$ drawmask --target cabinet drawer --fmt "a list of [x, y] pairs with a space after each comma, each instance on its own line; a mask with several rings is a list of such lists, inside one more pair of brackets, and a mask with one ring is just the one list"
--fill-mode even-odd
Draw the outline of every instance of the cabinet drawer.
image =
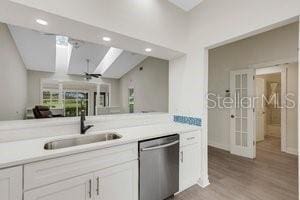
[[200, 141], [200, 133], [202, 132], [198, 131], [193, 131], [195, 132], [190, 132], [184, 133], [180, 135], [180, 146], [184, 146], [193, 144], [201, 142]]
[[69, 179], [55, 183], [35, 189], [28, 191], [24, 192], [24, 200], [90, 200], [93, 198], [92, 189], [93, 174], [92, 173]]
[[24, 166], [24, 189], [27, 190], [59, 181], [106, 168], [115, 165], [129, 161], [138, 159], [138, 148], [137, 143], [132, 143], [134, 144], [130, 144], [103, 149], [84, 153], [77, 154], [59, 158], [47, 160], [39, 162], [28, 164]]

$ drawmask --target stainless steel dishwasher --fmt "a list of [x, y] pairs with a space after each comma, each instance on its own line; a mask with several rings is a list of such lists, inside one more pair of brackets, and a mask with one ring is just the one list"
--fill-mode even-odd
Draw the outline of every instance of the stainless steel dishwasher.
[[139, 173], [140, 177], [139, 184], [139, 200], [163, 200], [175, 194], [179, 189], [179, 135], [171, 135], [173, 136], [164, 137], [156, 139], [151, 140], [143, 141], [139, 143]]

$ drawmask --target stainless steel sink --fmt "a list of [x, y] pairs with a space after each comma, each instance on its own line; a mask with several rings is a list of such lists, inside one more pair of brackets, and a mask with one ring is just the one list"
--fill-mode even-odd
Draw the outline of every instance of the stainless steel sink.
[[104, 133], [106, 134], [88, 135], [82, 136], [80, 137], [65, 139], [53, 141], [49, 142], [44, 145], [44, 149], [46, 150], [50, 150], [66, 148], [68, 147], [77, 146], [81, 145], [94, 143], [107, 141], [112, 140], [120, 139], [122, 136], [118, 134], [114, 133]]

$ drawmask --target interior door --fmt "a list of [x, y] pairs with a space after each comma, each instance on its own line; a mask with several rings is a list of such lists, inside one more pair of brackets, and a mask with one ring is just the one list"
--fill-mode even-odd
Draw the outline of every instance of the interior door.
[[265, 95], [265, 80], [261, 78], [256, 78], [256, 97], [258, 97], [257, 101], [256, 102], [256, 141], [262, 141], [264, 140], [265, 128], [265, 104], [263, 98], [264, 93]]
[[232, 71], [230, 74], [230, 85], [231, 97], [235, 101], [234, 105], [230, 109], [230, 144], [231, 142], [230, 149], [231, 153], [241, 156], [251, 158], [255, 158], [255, 149], [256, 137], [254, 137], [254, 127], [255, 123], [253, 102], [255, 81], [254, 80], [254, 70], [250, 69], [243, 70]]

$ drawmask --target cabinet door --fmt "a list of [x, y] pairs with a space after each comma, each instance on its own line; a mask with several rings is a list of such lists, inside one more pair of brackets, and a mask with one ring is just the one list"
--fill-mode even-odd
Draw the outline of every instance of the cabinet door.
[[2, 170], [0, 170], [0, 199], [3, 200], [22, 200], [22, 167], [13, 167], [15, 168], [10, 168]]
[[63, 181], [59, 182], [46, 186], [32, 190], [28, 191], [24, 193], [24, 200], [89, 200], [93, 199], [93, 174], [89, 174], [87, 175], [81, 176]]
[[201, 160], [200, 155], [200, 146], [199, 144], [195, 144], [193, 145], [189, 145], [182, 147], [181, 146], [180, 155], [180, 191], [182, 191], [190, 187], [195, 184], [196, 184], [200, 177], [200, 164]]
[[113, 167], [108, 168], [95, 173], [95, 199], [98, 200], [138, 200], [138, 160], [131, 162]]

